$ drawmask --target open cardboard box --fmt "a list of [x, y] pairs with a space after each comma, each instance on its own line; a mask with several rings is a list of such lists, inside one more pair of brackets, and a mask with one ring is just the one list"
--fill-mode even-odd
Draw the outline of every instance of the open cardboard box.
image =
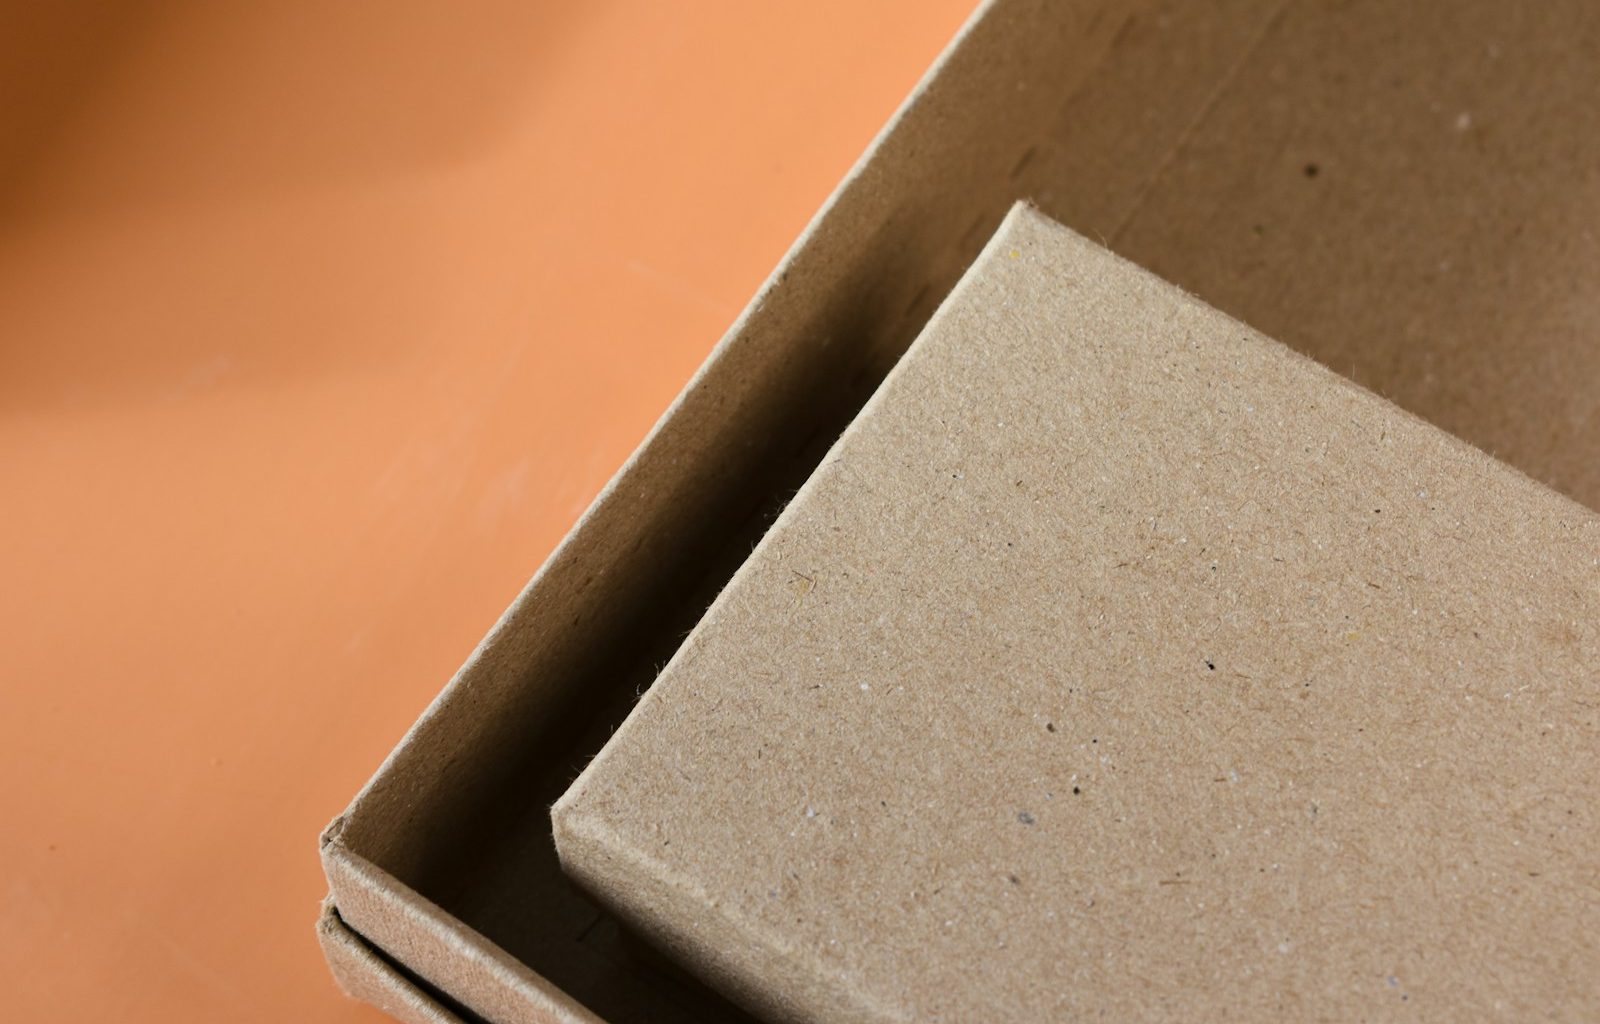
[[1398, 5], [1375, 0], [1239, 0], [1224, 4], [994, 0], [980, 10], [826, 206], [693, 381], [444, 692], [322, 841], [332, 896], [319, 929], [332, 966], [347, 990], [409, 1021], [739, 1020], [741, 1015], [635, 946], [559, 873], [547, 809], [622, 718], [782, 506], [909, 343], [1018, 198], [1585, 504], [1600, 505], [1600, 289], [1600, 234], [1600, 141], [1589, 112], [1600, 85], [1600, 10], [1583, 0], [1517, 5], [1481, 0]]

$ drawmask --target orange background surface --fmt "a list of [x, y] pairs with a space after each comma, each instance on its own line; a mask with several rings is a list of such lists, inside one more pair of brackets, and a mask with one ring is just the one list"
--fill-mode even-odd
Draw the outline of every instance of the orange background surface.
[[0, 1015], [16, 1020], [375, 1020], [379, 1015], [337, 995], [312, 936], [322, 882], [315, 841], [664, 408], [967, 13], [971, 0], [614, 0], [213, 4], [71, 0], [0, 7], [0, 690]]

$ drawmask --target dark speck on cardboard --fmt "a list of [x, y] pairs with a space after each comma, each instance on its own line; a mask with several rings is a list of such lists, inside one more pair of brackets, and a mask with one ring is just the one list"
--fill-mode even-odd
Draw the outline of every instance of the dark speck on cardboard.
[[1017, 816], [1017, 820], [1024, 825], [1031, 826], [1035, 824], [1035, 817], [1026, 811], [1020, 811]]
[[1215, 671], [1216, 667], [1214, 662], [1210, 660], [1206, 660], [1205, 664], [1209, 671]]
[[1307, 178], [1316, 178], [1320, 172], [1320, 166], [1313, 162], [1305, 164], [1304, 173]]
[[1046, 722], [1045, 728], [1049, 732], [1053, 733], [1057, 730], [1052, 722]]
[[1072, 790], [1074, 795], [1081, 795], [1081, 788], [1078, 786], [1074, 786]]

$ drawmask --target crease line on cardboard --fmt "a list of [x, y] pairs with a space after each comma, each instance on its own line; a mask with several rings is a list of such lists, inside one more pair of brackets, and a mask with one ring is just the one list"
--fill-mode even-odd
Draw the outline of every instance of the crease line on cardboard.
[[1106, 248], [1113, 248], [1140, 213], [1168, 169], [1188, 147], [1199, 127], [1227, 94], [1241, 71], [1279, 27], [1296, 0], [1283, 0], [1263, 22], [1262, 27], [1236, 60], [1229, 65], [1196, 113], [1183, 127], [1171, 147], [1142, 184], [1131, 206], [1107, 238], [1101, 239]]

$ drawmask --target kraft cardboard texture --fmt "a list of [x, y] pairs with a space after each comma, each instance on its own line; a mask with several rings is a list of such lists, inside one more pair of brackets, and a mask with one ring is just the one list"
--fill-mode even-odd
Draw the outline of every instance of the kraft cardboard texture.
[[420, 989], [375, 953], [347, 928], [331, 906], [325, 905], [317, 927], [319, 941], [335, 978], [348, 995], [368, 1003], [399, 1019], [420, 1024], [462, 1024], [460, 1018], [444, 1009], [436, 999]]
[[553, 810], [566, 867], [644, 932], [770, 1019], [816, 1021], [1143, 1019], [1584, 1019], [1600, 1007], [1600, 759], [1600, 517], [1024, 207], [1019, 207], [606, 747]]
[[635, 954], [625, 936], [561, 875], [543, 812], [605, 740], [783, 505], [914, 337], [1018, 197], [1031, 199], [1053, 217], [1590, 505], [1600, 502], [1594, 445], [1594, 346], [1587, 335], [1596, 269], [1594, 135], [1584, 98], [1595, 95], [1598, 7], [1574, 0], [1515, 6], [1482, 0], [1379, 3], [990, 0], [980, 10], [835, 193], [654, 431], [326, 836], [322, 855], [343, 924], [473, 1013], [495, 1021], [737, 1020], [738, 1014]]

